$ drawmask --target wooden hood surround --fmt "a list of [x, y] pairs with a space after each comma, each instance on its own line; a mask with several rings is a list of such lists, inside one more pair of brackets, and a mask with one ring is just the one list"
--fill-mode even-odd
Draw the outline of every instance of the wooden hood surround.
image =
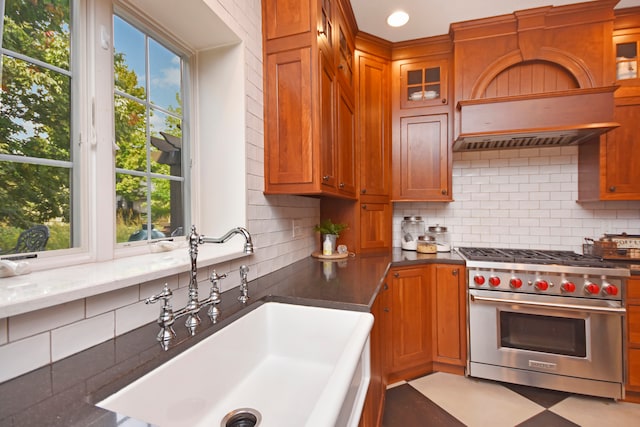
[[541, 7], [485, 19], [451, 24], [451, 35], [454, 42], [455, 120], [455, 134], [454, 151], [573, 145], [592, 139], [618, 126], [614, 121], [615, 66], [612, 39], [614, 15], [613, 9], [619, 0], [602, 0], [557, 7]]

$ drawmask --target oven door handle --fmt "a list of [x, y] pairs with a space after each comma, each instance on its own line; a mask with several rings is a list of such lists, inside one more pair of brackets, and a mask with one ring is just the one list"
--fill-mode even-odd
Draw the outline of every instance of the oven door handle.
[[470, 294], [470, 298], [472, 302], [479, 302], [496, 303], [510, 305], [514, 304], [530, 306], [555, 308], [579, 311], [602, 312], [624, 315], [627, 312], [625, 308], [601, 307], [570, 304], [554, 303], [545, 303], [533, 301], [507, 300], [498, 298], [484, 297]]

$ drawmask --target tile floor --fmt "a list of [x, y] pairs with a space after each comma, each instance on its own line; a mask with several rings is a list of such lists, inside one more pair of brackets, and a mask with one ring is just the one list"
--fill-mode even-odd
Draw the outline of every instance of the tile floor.
[[387, 391], [383, 427], [461, 426], [496, 427], [567, 427], [572, 426], [593, 427], [616, 426], [614, 427], [640, 426], [640, 405], [561, 392], [483, 380], [443, 373], [434, 373], [414, 380], [392, 385]]

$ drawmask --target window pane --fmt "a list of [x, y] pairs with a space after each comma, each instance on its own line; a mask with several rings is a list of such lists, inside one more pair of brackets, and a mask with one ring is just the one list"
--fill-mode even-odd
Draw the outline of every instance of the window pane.
[[182, 147], [180, 119], [157, 110], [152, 109], [150, 118], [151, 140], [151, 157], [152, 161], [151, 168], [151, 172], [177, 176], [182, 176], [181, 159], [181, 151]]
[[149, 89], [151, 102], [161, 107], [170, 111], [174, 111], [182, 105], [181, 98], [181, 58], [152, 39], [149, 39], [149, 70], [150, 80]]
[[116, 174], [116, 240], [118, 243], [122, 242], [142, 240], [146, 240], [146, 228], [147, 218], [145, 209], [147, 189], [146, 179], [142, 177], [125, 174]]
[[147, 166], [146, 129], [146, 110], [144, 105], [138, 102], [116, 95], [114, 104], [115, 122], [115, 129], [116, 143], [119, 149], [116, 152], [116, 167], [123, 169], [141, 171], [145, 171]]
[[146, 73], [145, 38], [144, 34], [117, 16], [114, 16], [114, 62], [115, 84], [116, 88], [128, 94], [136, 97], [140, 99], [146, 99], [146, 94], [145, 90], [146, 84]]
[[70, 0], [53, 0], [45, 2], [36, 2], [24, 0], [5, 0], [4, 32], [2, 41], [3, 47], [69, 71], [70, 57]]
[[151, 208], [152, 222], [155, 230], [162, 232], [164, 236], [169, 236], [184, 235], [184, 227], [182, 211], [182, 182], [164, 179], [160, 179], [152, 178]]
[[71, 157], [70, 150], [70, 78], [66, 76], [29, 63], [3, 55], [2, 86], [4, 90], [0, 91], [0, 153], [68, 161]]
[[9, 251], [16, 245], [18, 233], [36, 224], [43, 224], [48, 226], [50, 231], [50, 237], [45, 248], [47, 250], [71, 248], [71, 233], [70, 229], [71, 203], [70, 169], [57, 167], [11, 162], [0, 162], [0, 195], [0, 251]]

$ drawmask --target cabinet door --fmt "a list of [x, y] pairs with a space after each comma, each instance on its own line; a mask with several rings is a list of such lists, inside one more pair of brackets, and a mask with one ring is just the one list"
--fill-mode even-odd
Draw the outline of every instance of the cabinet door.
[[429, 371], [431, 367], [432, 353], [431, 315], [430, 304], [430, 287], [428, 281], [427, 266], [411, 268], [395, 268], [390, 271], [390, 278], [388, 298], [390, 336], [387, 343], [389, 359], [388, 376], [389, 383], [407, 376], [420, 375]]
[[265, 153], [265, 161], [266, 191], [279, 191], [283, 186], [289, 191], [314, 184], [313, 155], [312, 116], [311, 49], [306, 47], [267, 55], [266, 64], [267, 70], [266, 109], [265, 126], [266, 130]]
[[320, 62], [320, 77], [319, 81], [320, 87], [319, 91], [320, 95], [320, 157], [321, 155], [320, 168], [322, 186], [331, 189], [337, 189], [336, 156], [334, 139], [335, 123], [334, 105], [335, 107], [335, 75], [332, 67], [325, 53], [321, 51], [319, 56]]
[[392, 244], [391, 239], [392, 206], [388, 203], [361, 203], [360, 216], [360, 247], [361, 251], [372, 251], [390, 248]]
[[442, 60], [401, 64], [400, 67], [400, 92], [401, 100], [400, 104], [402, 109], [448, 104], [448, 99], [447, 95], [448, 89], [448, 60]]
[[378, 196], [390, 196], [391, 173], [389, 123], [389, 83], [388, 78], [389, 68], [386, 63], [362, 55], [359, 59], [359, 144], [361, 151], [360, 160], [360, 192], [367, 195]]
[[434, 360], [438, 362], [460, 366], [464, 366], [466, 361], [466, 289], [464, 267], [455, 265], [434, 265], [433, 293], [432, 298], [434, 330]]
[[356, 182], [355, 159], [356, 154], [355, 139], [355, 111], [352, 92], [342, 86], [342, 84], [338, 84], [337, 123], [338, 123], [336, 139], [338, 158], [338, 191], [343, 194], [349, 196], [356, 196]]
[[393, 162], [393, 200], [420, 201], [444, 201], [451, 200], [449, 188], [450, 184], [448, 130], [448, 114], [443, 114], [400, 117], [400, 139], [398, 144], [394, 145]]
[[604, 159], [605, 164], [601, 166], [602, 175], [601, 180], [601, 197], [605, 200], [640, 200], [640, 150], [640, 140], [638, 136], [640, 117], [640, 97], [631, 97], [627, 98], [617, 98], [614, 116], [616, 122], [620, 123], [620, 127], [611, 131], [606, 134], [606, 141], [601, 148], [601, 159]]
[[[374, 323], [370, 333], [370, 381], [359, 425], [361, 427], [376, 427], [381, 426], [386, 386], [384, 379], [384, 361], [383, 344], [384, 340], [382, 320], [383, 316], [383, 301], [385, 289], [383, 289], [372, 305], [371, 312], [374, 317]], [[384, 288], [389, 288], [385, 282]]]
[[627, 282], [627, 344], [627, 380], [626, 389], [635, 392], [640, 392], [640, 279], [634, 278], [630, 278]]

